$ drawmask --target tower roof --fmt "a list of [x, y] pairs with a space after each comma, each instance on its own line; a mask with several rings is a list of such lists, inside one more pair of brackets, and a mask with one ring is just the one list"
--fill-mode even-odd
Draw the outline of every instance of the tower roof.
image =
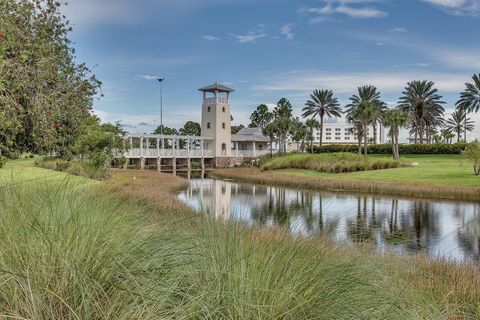
[[208, 92], [234, 92], [234, 89], [232, 89], [223, 85], [219, 84], [217, 82], [213, 84], [202, 88], [198, 89], [199, 91]]

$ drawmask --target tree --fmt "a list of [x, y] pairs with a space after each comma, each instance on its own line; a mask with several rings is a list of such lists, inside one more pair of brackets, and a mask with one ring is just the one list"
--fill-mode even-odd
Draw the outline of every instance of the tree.
[[318, 129], [320, 127], [320, 123], [314, 118], [311, 118], [306, 121], [306, 126], [309, 130], [310, 149], [310, 152], [313, 153], [313, 147], [314, 133], [314, 129]]
[[447, 144], [452, 142], [452, 139], [456, 136], [448, 129], [443, 129], [439, 131], [443, 141], [443, 143]]
[[405, 127], [409, 124], [410, 119], [407, 113], [399, 109], [393, 109], [386, 111], [382, 119], [383, 124], [387, 127], [389, 127], [389, 134], [392, 139], [392, 154], [394, 160], [399, 160], [399, 136], [400, 128]]
[[304, 118], [311, 117], [319, 117], [320, 121], [320, 133], [319, 146], [322, 147], [323, 137], [323, 128], [324, 120], [325, 116], [330, 117], [341, 117], [341, 110], [339, 102], [338, 104], [338, 99], [333, 97], [333, 91], [329, 90], [315, 90], [311, 95], [309, 100], [305, 103], [305, 107], [302, 109]]
[[180, 135], [193, 136], [200, 136], [201, 134], [201, 127], [199, 123], [191, 121], [187, 121], [184, 126], [184, 127], [179, 129], [179, 133]]
[[0, 148], [16, 152], [52, 153], [66, 157], [70, 156], [74, 145], [81, 134], [82, 125], [90, 115], [93, 101], [101, 84], [84, 64], [75, 63], [74, 50], [68, 37], [71, 28], [60, 12], [60, 2], [48, 0], [27, 1], [0, 0], [0, 29], [2, 33], [0, 40], [0, 74], [2, 75], [0, 83]]
[[[381, 95], [375, 86], [371, 85], [365, 85], [358, 88], [358, 95], [353, 95], [350, 99], [351, 103], [346, 106], [346, 115], [350, 114], [353, 110], [359, 107], [361, 103], [366, 103], [370, 104], [373, 112], [371, 124], [373, 128], [373, 134], [374, 144], [377, 140], [377, 126], [381, 119], [386, 109], [386, 105], [381, 99]], [[364, 129], [364, 133], [368, 133], [368, 128], [366, 132]]]
[[288, 99], [284, 98], [281, 98], [274, 109], [273, 112], [274, 121], [273, 122], [276, 128], [276, 131], [278, 135], [279, 147], [279, 152], [285, 154], [286, 152], [286, 145], [287, 137], [292, 127], [293, 123], [293, 109]]
[[268, 124], [267, 125], [262, 131], [262, 133], [270, 138], [270, 155], [272, 158], [273, 154], [273, 143], [275, 139], [275, 138], [278, 134], [277, 128], [273, 122], [272, 122]]
[[299, 120], [301, 119], [296, 118], [293, 122], [292, 128], [290, 133], [293, 141], [297, 143], [297, 151], [305, 152], [304, 151], [305, 147], [305, 141], [309, 132], [308, 133], [307, 127], [304, 123]]
[[480, 175], [480, 143], [478, 142], [474, 142], [469, 144], [461, 154], [464, 159], [468, 161], [473, 165], [474, 173], [476, 176]]
[[258, 127], [262, 129], [262, 130], [266, 128], [269, 123], [273, 120], [273, 113], [269, 111], [268, 106], [264, 104], [260, 104], [256, 109], [251, 115], [250, 118], [251, 122], [249, 126], [250, 127]]
[[417, 143], [420, 137], [420, 143], [424, 143], [425, 134], [428, 142], [429, 136], [430, 129], [442, 124], [444, 109], [442, 105], [446, 102], [442, 101], [442, 96], [438, 94], [438, 90], [434, 86], [434, 82], [425, 80], [421, 81], [416, 80], [408, 83], [400, 98], [398, 107], [409, 114], [411, 118], [411, 126], [414, 131], [415, 139], [415, 143]]
[[[357, 133], [363, 133], [364, 149], [364, 155], [368, 155], [368, 127], [376, 120], [377, 108], [376, 104], [370, 101], [362, 101], [354, 107], [352, 106], [348, 109], [347, 120], [348, 121], [353, 124], [356, 129]], [[361, 137], [359, 134], [358, 138], [360, 145]], [[352, 96], [351, 100], [355, 98]]]
[[446, 123], [446, 128], [451, 132], [455, 132], [457, 136], [457, 143], [459, 143], [461, 139], [461, 133], [465, 131], [470, 131], [470, 132], [474, 130], [474, 121], [470, 119], [472, 118], [467, 118], [467, 115], [465, 111], [461, 109], [458, 109], [458, 110], [452, 113], [451, 118], [448, 119]]
[[[166, 135], [178, 135], [179, 133], [179, 131], [177, 129], [164, 126], [165, 125], [161, 125], [163, 126], [163, 134]], [[153, 133], [156, 134], [160, 134], [161, 130], [161, 126], [158, 126], [154, 131]]]
[[456, 103], [457, 109], [461, 110], [467, 113], [474, 112], [478, 112], [480, 109], [480, 74], [476, 75], [472, 75], [473, 83], [465, 83], [466, 88], [464, 90], [460, 95], [460, 99]]
[[231, 126], [231, 134], [236, 134], [242, 129], [246, 127], [242, 124], [235, 126]]

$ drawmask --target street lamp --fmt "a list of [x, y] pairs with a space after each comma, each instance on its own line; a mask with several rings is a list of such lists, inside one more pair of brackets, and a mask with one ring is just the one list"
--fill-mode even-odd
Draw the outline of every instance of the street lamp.
[[158, 80], [160, 84], [160, 135], [163, 135], [163, 80], [164, 82], [165, 78], [160, 78], [156, 80]]

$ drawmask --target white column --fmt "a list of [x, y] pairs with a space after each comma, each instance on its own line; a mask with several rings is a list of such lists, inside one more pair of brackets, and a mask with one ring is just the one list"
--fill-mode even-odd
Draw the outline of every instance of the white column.
[[256, 157], [256, 144], [254, 140], [253, 145], [253, 156]]
[[204, 140], [200, 140], [201, 152], [201, 156], [203, 159], [204, 155]]
[[140, 154], [142, 158], [143, 156], [143, 136], [141, 136], [140, 139]]
[[149, 154], [149, 139], [150, 138], [146, 137], [146, 150], [147, 152], [146, 153], [148, 158]]
[[164, 155], [165, 143], [163, 136], [161, 138], [161, 143], [162, 155]]
[[133, 138], [131, 137], [129, 137], [129, 153], [131, 157], [133, 152], [133, 150], [132, 152], [133, 144]]
[[187, 157], [190, 158], [190, 138], [187, 137], [186, 144], [187, 142]]
[[238, 158], [239, 154], [239, 145], [238, 141], [235, 142], [236, 146], [235, 148], [236, 150], [236, 155]]
[[157, 152], [157, 157], [160, 157], [160, 147], [159, 143], [160, 145], [160, 140], [157, 136], [156, 142]]

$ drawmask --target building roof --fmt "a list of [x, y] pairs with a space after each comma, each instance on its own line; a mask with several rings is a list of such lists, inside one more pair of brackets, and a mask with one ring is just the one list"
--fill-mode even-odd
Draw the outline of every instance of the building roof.
[[199, 91], [208, 92], [234, 92], [234, 89], [232, 89], [223, 85], [219, 84], [217, 82], [213, 84], [202, 88], [198, 89]]
[[232, 135], [232, 141], [241, 142], [270, 142], [270, 138], [262, 134], [262, 130], [263, 129], [255, 127], [257, 128], [243, 128], [236, 134]]

